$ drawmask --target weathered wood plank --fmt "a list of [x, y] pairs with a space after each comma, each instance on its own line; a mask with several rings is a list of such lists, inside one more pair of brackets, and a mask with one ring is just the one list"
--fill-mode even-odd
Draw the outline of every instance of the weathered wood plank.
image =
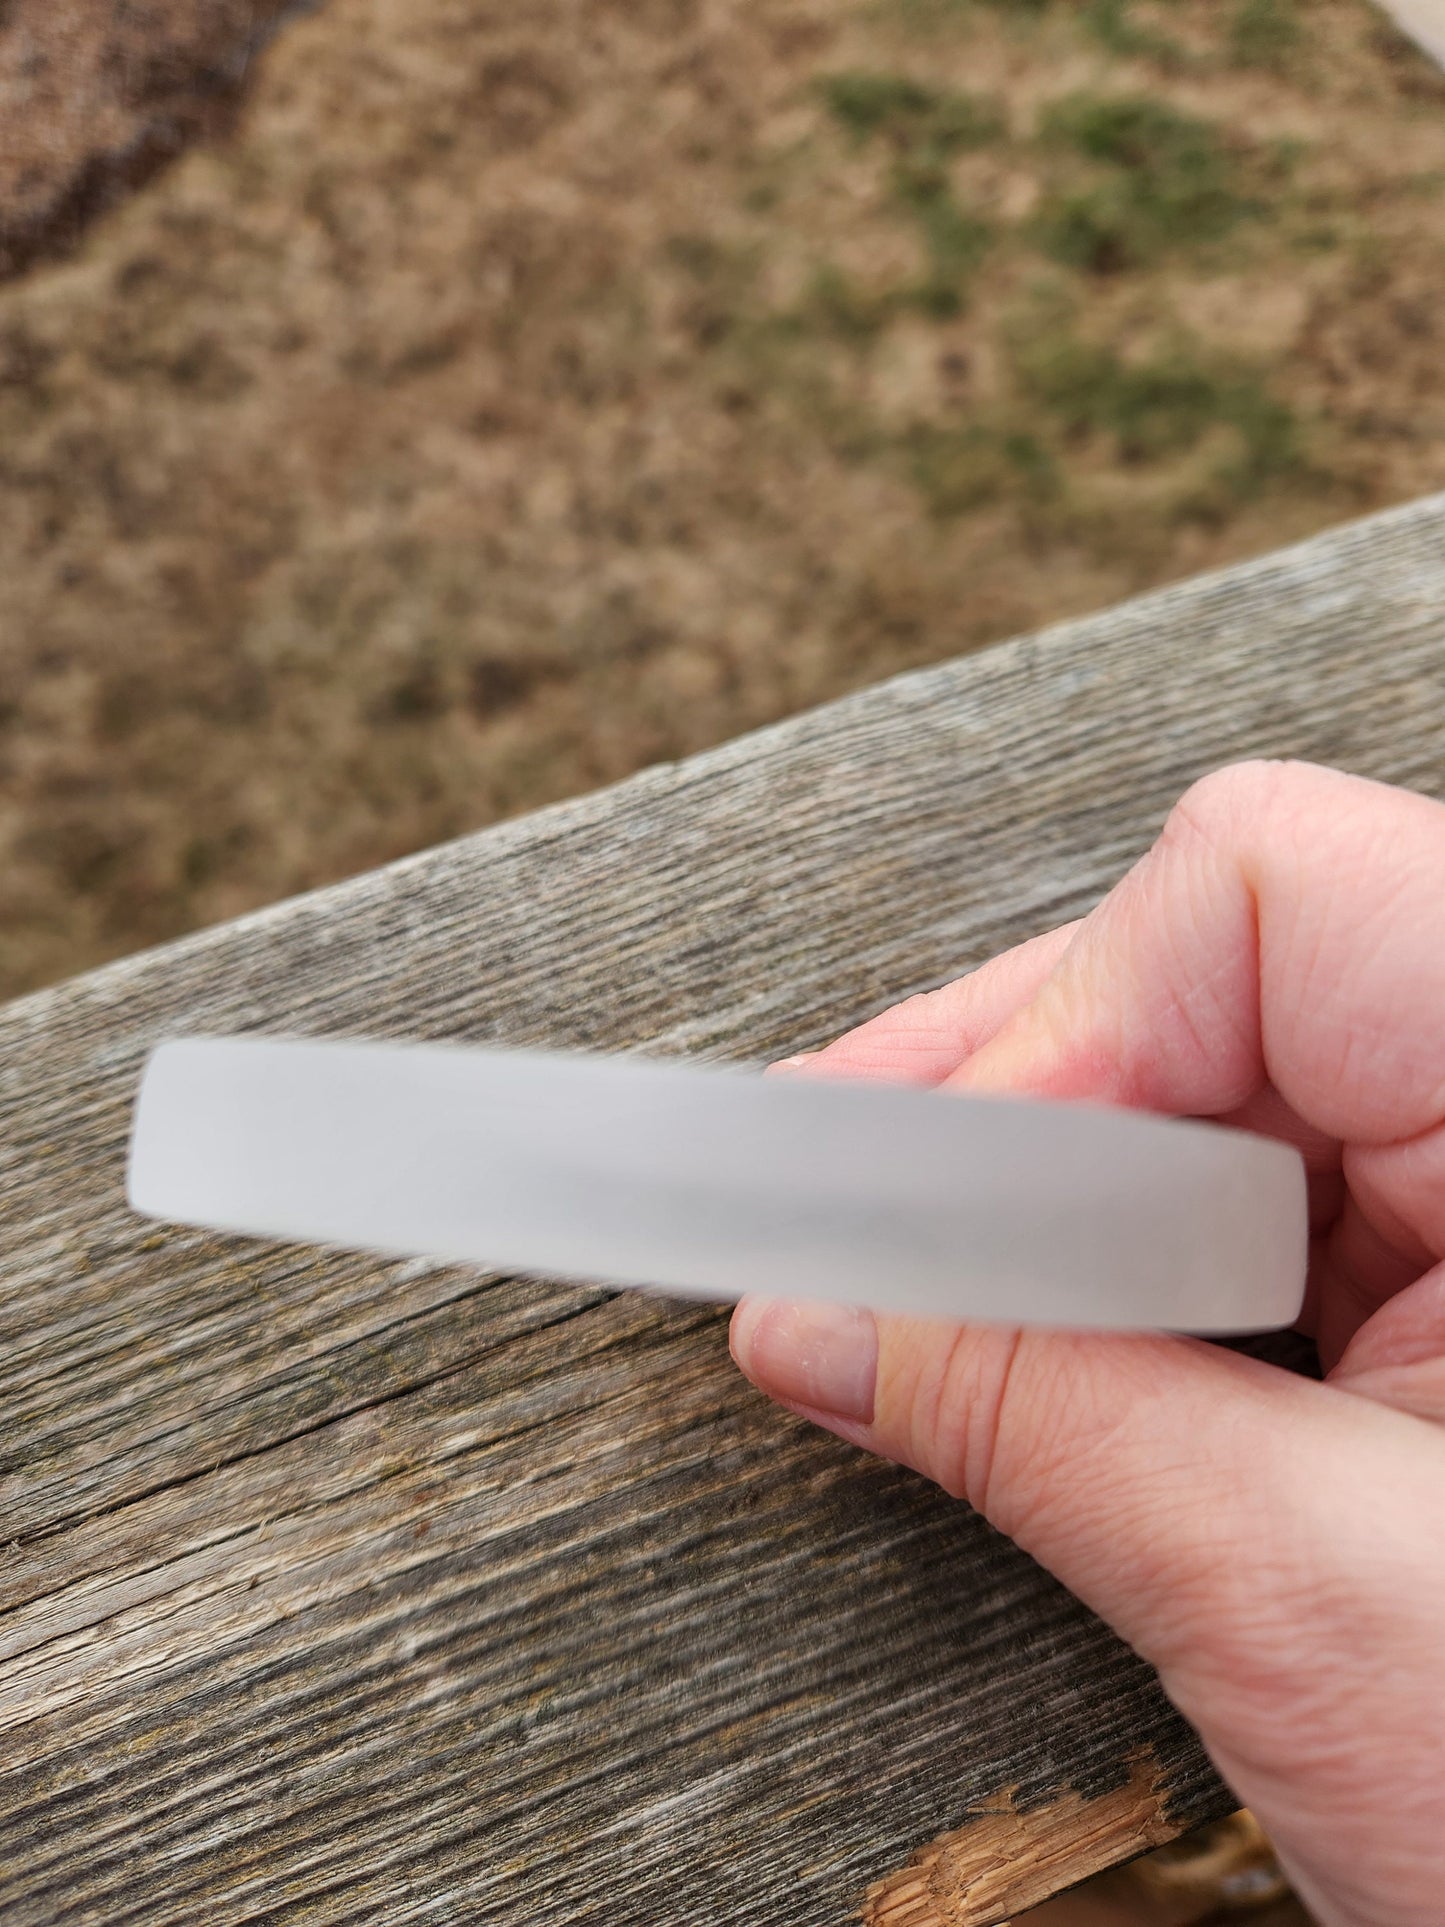
[[[1073, 1600], [966, 1511], [769, 1408], [731, 1373], [718, 1313], [562, 1285], [211, 1238], [132, 1222], [119, 1190], [128, 1107], [141, 1054], [157, 1035], [223, 1029], [493, 1039], [754, 1057], [802, 1045], [1086, 906], [1148, 839], [1173, 796], [1196, 772], [1244, 753], [1307, 754], [1439, 793], [1445, 705], [1445, 497], [1272, 559], [880, 688], [710, 754], [42, 993], [0, 1013], [0, 1538], [0, 1919], [12, 1921], [357, 1921], [841, 1923], [907, 1889], [910, 1922], [968, 1927], [1228, 1801], [1148, 1673]], [[1005, 1834], [1019, 1871], [968, 1896]], [[950, 1836], [901, 1886], [887, 1877], [940, 1835]], [[1088, 1848], [1049, 1860], [1065, 1826]]]

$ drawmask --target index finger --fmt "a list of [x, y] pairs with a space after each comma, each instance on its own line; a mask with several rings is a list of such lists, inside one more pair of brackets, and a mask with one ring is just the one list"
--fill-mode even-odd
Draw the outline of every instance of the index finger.
[[1254, 763], [1227, 768], [1195, 785], [1175, 808], [1155, 846], [1088, 918], [1035, 996], [948, 1080], [958, 1088], [1026, 1090], [1060, 1097], [1097, 1099], [1171, 1113], [1221, 1116], [1270, 1084], [1309, 1126], [1345, 1143], [1382, 1144], [1415, 1137], [1440, 1123], [1445, 1096], [1445, 807], [1424, 797], [1310, 765]]

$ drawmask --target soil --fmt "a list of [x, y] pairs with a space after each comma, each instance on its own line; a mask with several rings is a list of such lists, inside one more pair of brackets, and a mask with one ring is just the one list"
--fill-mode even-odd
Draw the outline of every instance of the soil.
[[[830, 696], [1445, 485], [1445, 78], [1362, 0], [530, 0], [338, 0], [289, 18], [259, 52], [274, 6], [52, 7], [0, 6], [0, 80], [31, 108], [0, 133], [0, 213], [18, 272], [0, 288], [0, 991], [9, 993], [708, 744]], [[152, 20], [170, 50], [145, 88], [107, 46], [114, 19]], [[74, 29], [86, 113], [47, 106], [38, 53]]]
[[69, 253], [79, 243], [87, 224], [191, 143], [224, 132], [249, 73], [251, 60], [295, 0], [74, 0], [4, 0], [0, 16], [0, 276], [16, 273], [43, 256]]

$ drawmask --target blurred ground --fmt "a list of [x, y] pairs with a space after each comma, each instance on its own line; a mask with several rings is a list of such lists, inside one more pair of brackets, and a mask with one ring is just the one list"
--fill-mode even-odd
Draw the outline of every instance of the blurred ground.
[[0, 275], [11, 275], [44, 256], [66, 252], [85, 226], [194, 141], [225, 135], [253, 60], [275, 27], [307, 0], [53, 0], [7, 0], [0, 7]]
[[[332, 0], [288, 22], [248, 67], [240, 109], [94, 227], [70, 260], [36, 259], [0, 289], [0, 991], [9, 992], [692, 749], [881, 676], [1280, 542], [1375, 506], [1445, 486], [1445, 79], [1363, 0], [589, 0]], [[9, 0], [2, 36], [41, 18], [32, 0]]]

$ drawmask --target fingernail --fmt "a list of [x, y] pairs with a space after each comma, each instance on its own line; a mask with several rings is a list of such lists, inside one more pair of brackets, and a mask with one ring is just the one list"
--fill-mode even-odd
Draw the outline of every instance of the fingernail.
[[784, 1074], [802, 1067], [821, 1054], [821, 1050], [811, 1050], [792, 1055], [781, 1060], [777, 1060], [766, 1067], [766, 1075]]
[[871, 1311], [819, 1303], [801, 1303], [749, 1298], [740, 1304], [732, 1320], [731, 1343], [733, 1356], [742, 1371], [759, 1388], [785, 1403], [805, 1406], [840, 1419], [869, 1425], [873, 1419], [878, 1356], [877, 1326]]

